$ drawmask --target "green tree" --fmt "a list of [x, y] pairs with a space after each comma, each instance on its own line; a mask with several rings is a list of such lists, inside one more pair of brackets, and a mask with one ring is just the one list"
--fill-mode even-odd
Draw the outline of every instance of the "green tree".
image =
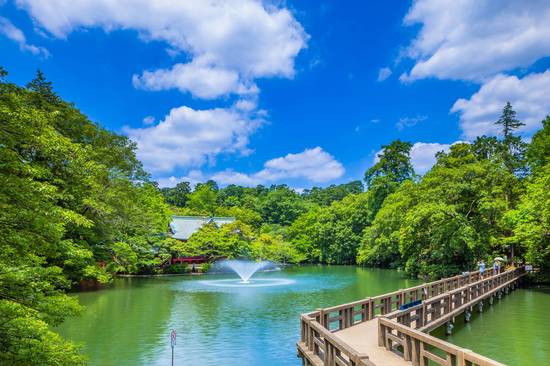
[[381, 207], [386, 197], [396, 191], [397, 187], [403, 182], [414, 177], [414, 171], [410, 159], [410, 151], [412, 147], [412, 143], [396, 140], [388, 145], [382, 146], [382, 153], [378, 154], [378, 162], [365, 173], [365, 181], [371, 193], [369, 204], [371, 208], [371, 215], [370, 219], [372, 220]]
[[189, 194], [191, 193], [191, 187], [189, 182], [179, 182], [175, 187], [171, 188], [166, 187], [161, 189], [166, 201], [169, 205], [180, 207], [184, 207], [187, 203]]
[[547, 116], [542, 122], [543, 126], [541, 130], [537, 131], [534, 135], [530, 144], [527, 150], [526, 155], [529, 164], [532, 170], [536, 171], [547, 165], [550, 161], [550, 116]]
[[535, 174], [528, 183], [526, 192], [522, 197], [517, 208], [508, 212], [506, 218], [511, 227], [513, 228], [514, 236], [508, 239], [510, 242], [517, 243], [517, 247], [522, 249], [528, 262], [540, 267], [545, 271], [550, 270], [550, 191], [548, 188], [550, 184], [550, 162], [543, 167], [539, 168]]
[[259, 204], [258, 210], [262, 216], [263, 220], [268, 223], [284, 225], [289, 225], [301, 214], [306, 211], [306, 205], [297, 193], [286, 185], [281, 185], [277, 186], [272, 186], [266, 195], [259, 200]]
[[195, 189], [188, 197], [188, 201], [187, 205], [191, 210], [197, 214], [206, 215], [213, 215], [216, 209], [217, 205], [217, 192], [213, 189], [211, 185], [207, 184], [198, 184]]
[[507, 102], [499, 119], [494, 123], [501, 127], [503, 138], [502, 142], [505, 148], [503, 156], [504, 163], [507, 169], [512, 173], [520, 172], [524, 165], [524, 157], [526, 146], [522, 141], [520, 137], [514, 135], [514, 133], [519, 127], [526, 125], [517, 119], [516, 113], [509, 102]]

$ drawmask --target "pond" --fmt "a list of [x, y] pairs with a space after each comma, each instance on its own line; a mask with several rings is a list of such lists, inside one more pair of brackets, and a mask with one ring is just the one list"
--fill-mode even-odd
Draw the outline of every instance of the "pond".
[[[299, 314], [305, 312], [415, 285], [420, 282], [406, 278], [403, 273], [397, 271], [346, 266], [301, 266], [287, 268], [282, 271], [256, 274], [252, 280], [278, 285], [257, 287], [219, 286], [213, 284], [234, 276], [184, 276], [145, 278], [117, 278], [110, 287], [101, 291], [75, 294], [86, 308], [81, 317], [69, 319], [57, 329], [62, 335], [76, 342], [82, 343], [91, 365], [171, 365], [170, 330], [176, 329], [175, 365], [211, 365], [215, 364], [236, 365], [300, 365], [295, 345], [299, 337]], [[513, 362], [516, 352], [538, 355], [527, 358], [536, 362], [522, 364], [550, 364], [550, 330], [546, 326], [550, 321], [550, 316], [544, 310], [550, 308], [550, 293], [527, 290], [520, 290], [502, 300], [500, 304], [489, 309], [466, 326], [458, 325], [450, 341], [516, 366], [522, 363]], [[529, 311], [522, 312], [515, 307], [529, 306]], [[498, 309], [514, 302], [508, 311]], [[495, 333], [482, 333], [487, 328], [495, 329]], [[485, 320], [497, 316], [500, 324], [495, 326], [496, 320]], [[538, 343], [544, 343], [536, 349], [530, 348]], [[526, 332], [530, 334], [529, 338], [521, 338]], [[506, 352], [499, 352], [501, 347], [507, 347]], [[504, 326], [512, 321], [512, 327]]]

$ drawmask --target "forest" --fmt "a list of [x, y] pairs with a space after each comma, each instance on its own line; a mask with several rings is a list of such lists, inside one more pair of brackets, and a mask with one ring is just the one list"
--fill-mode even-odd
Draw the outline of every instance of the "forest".
[[[415, 174], [410, 157], [412, 143], [396, 140], [383, 146], [376, 163], [366, 172], [362, 180], [322, 188], [316, 187], [299, 192], [286, 185], [246, 187], [231, 185], [220, 187], [213, 180], [197, 184], [182, 181], [172, 188], [160, 188], [136, 157], [136, 145], [126, 137], [112, 132], [91, 121], [72, 104], [61, 99], [41, 71], [24, 87], [8, 82], [8, 72], [0, 67], [0, 259], [0, 365], [43, 365], [86, 364], [77, 346], [63, 339], [51, 329], [68, 317], [78, 314], [83, 308], [67, 293], [86, 282], [108, 283], [117, 274], [154, 274], [182, 270], [166, 265], [173, 256], [201, 255], [215, 257], [264, 259], [286, 263], [352, 264], [403, 269], [410, 277], [437, 278], [473, 269], [480, 258], [489, 261], [497, 255], [533, 264], [546, 272], [550, 266], [550, 125], [550, 116], [542, 122], [542, 127], [528, 141], [520, 137], [517, 130], [523, 125], [509, 103], [503, 106], [501, 117], [495, 121], [501, 132], [498, 137], [481, 136], [469, 143], [456, 143], [446, 152], [438, 152], [436, 164], [423, 177]], [[168, 231], [171, 215], [201, 215], [234, 216], [237, 222], [223, 226], [206, 225], [185, 243], [171, 238]]]

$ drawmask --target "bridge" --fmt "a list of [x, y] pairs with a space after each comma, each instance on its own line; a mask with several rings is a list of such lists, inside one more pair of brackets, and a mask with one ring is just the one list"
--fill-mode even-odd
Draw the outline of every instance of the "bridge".
[[469, 321], [473, 311], [483, 311], [484, 306], [493, 304], [495, 297], [499, 298], [517, 287], [526, 272], [522, 267], [498, 273], [491, 271], [485, 273], [473, 272], [349, 303], [321, 309], [301, 315], [301, 340], [297, 343], [298, 355], [306, 366], [428, 366], [429, 363], [444, 366], [503, 366], [503, 364], [471, 351], [429, 335], [429, 332], [443, 325], [447, 326], [446, 330], [450, 332], [456, 317], [464, 313], [465, 321]]

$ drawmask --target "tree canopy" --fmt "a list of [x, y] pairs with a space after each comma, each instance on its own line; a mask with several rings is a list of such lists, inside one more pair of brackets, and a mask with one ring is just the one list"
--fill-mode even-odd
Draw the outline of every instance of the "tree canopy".
[[[498, 137], [481, 136], [471, 143], [455, 143], [448, 151], [438, 153], [435, 165], [422, 177], [415, 175], [410, 158], [412, 143], [397, 140], [383, 146], [375, 164], [364, 175], [367, 190], [359, 180], [301, 191], [285, 185], [246, 187], [235, 185], [221, 187], [212, 180], [192, 186], [190, 182], [180, 182], [174, 187], [158, 188], [137, 158], [135, 143], [92, 122], [73, 105], [62, 100], [41, 71], [25, 88], [7, 82], [7, 72], [0, 67], [0, 258], [0, 365], [78, 365], [86, 362], [79, 348], [51, 330], [66, 318], [82, 311], [76, 299], [66, 294], [84, 283], [107, 283], [117, 274], [155, 274], [179, 270], [169, 260], [176, 256], [195, 256], [264, 259], [285, 263], [365, 264], [370, 266], [399, 267], [412, 276], [435, 278], [473, 269], [478, 260], [502, 256], [529, 261], [546, 271], [550, 270], [550, 195], [550, 116], [528, 144], [516, 133], [522, 125], [509, 102], [496, 123], [503, 133]], [[236, 221], [219, 227], [214, 224], [204, 225], [186, 241], [171, 239], [168, 231], [171, 214], [235, 217]]]

